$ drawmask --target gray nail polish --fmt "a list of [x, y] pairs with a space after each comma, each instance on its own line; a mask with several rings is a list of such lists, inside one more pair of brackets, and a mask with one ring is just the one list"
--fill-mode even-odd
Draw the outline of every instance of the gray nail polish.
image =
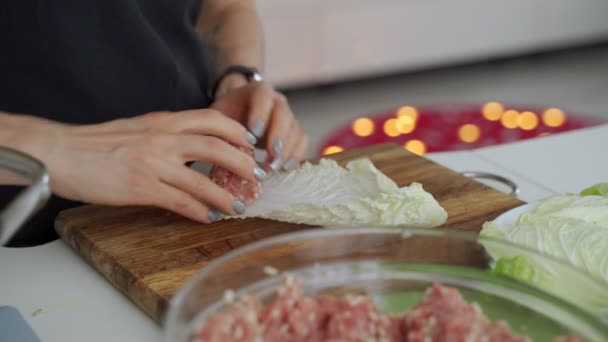
[[220, 217], [219, 213], [218, 212], [214, 210], [210, 210], [208, 213], [208, 219], [210, 222], [214, 222], [218, 220]]
[[267, 177], [267, 173], [262, 169], [259, 166], [255, 165], [254, 168], [253, 172], [254, 176], [258, 181], [262, 181]]
[[256, 120], [253, 124], [251, 131], [257, 138], [262, 138], [264, 131], [264, 126], [262, 122], [258, 120]]
[[257, 139], [251, 132], [247, 131], [246, 134], [246, 139], [251, 145], [255, 145], [257, 143]]
[[278, 157], [273, 160], [269, 165], [270, 168], [274, 171], [275, 171], [279, 168], [281, 161], [281, 159], [279, 155]]
[[295, 159], [294, 157], [290, 157], [285, 163], [283, 166], [283, 169], [286, 171], [288, 171], [292, 169], [295, 165]]
[[235, 200], [233, 207], [234, 211], [239, 215], [241, 215], [245, 213], [246, 209], [245, 205], [239, 200]]
[[273, 151], [277, 157], [278, 156], [281, 154], [283, 148], [283, 144], [281, 139], [276, 137], [273, 143]]

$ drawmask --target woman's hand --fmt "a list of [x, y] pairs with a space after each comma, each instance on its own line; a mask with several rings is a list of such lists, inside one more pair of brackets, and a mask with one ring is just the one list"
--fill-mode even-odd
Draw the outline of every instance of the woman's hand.
[[[247, 127], [260, 139], [260, 147], [267, 151], [267, 168], [277, 171], [282, 165], [285, 170], [297, 165], [307, 152], [308, 138], [301, 130], [284, 96], [274, 90], [269, 82], [248, 82], [244, 76], [232, 73], [222, 79], [214, 95], [215, 101], [211, 107], [231, 117]], [[219, 74], [229, 66], [242, 65], [262, 70], [264, 66], [264, 36], [261, 22], [256, 10], [256, 2], [251, 0], [241, 1], [207, 0], [202, 7], [197, 25], [208, 48], [210, 65], [209, 69], [215, 71]]]
[[243, 204], [204, 175], [189, 168], [184, 164], [190, 161], [202, 161], [221, 166], [246, 179], [259, 181], [266, 175], [256, 164], [253, 158], [230, 144], [251, 148], [257, 141], [241, 124], [215, 110], [205, 109], [173, 113], [165, 112], [153, 113], [129, 119], [122, 119], [96, 125], [72, 126], [35, 118], [10, 115], [13, 125], [5, 126], [1, 133], [12, 131], [12, 146], [34, 156], [43, 161], [49, 171], [52, 190], [56, 195], [73, 200], [104, 205], [148, 205], [160, 207], [201, 222], [211, 222], [217, 219], [219, 214], [214, 208], [231, 215], [242, 213], [245, 209]]
[[287, 170], [297, 165], [304, 157], [308, 147], [308, 137], [301, 129], [292, 112], [285, 96], [274, 90], [268, 82], [252, 82], [241, 86], [237, 86], [225, 90], [221, 87], [217, 95], [218, 99], [210, 106], [245, 125], [260, 139], [260, 145], [267, 150], [268, 156], [266, 161], [270, 169], [274, 171], [282, 166]]

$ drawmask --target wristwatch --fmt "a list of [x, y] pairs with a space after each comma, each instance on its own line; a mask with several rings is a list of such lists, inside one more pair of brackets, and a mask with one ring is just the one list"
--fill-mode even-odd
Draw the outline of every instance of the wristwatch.
[[264, 79], [257, 69], [252, 67], [248, 67], [243, 65], [232, 65], [225, 69], [218, 77], [213, 85], [210, 90], [209, 97], [213, 102], [214, 97], [223, 79], [229, 75], [234, 73], [243, 75], [247, 80], [248, 82], [255, 81], [261, 81]]

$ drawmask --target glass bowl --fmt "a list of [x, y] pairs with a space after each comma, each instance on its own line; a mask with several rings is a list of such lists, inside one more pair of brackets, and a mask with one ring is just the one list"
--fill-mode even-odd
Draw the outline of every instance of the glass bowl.
[[192, 341], [197, 327], [210, 315], [225, 307], [224, 295], [227, 290], [233, 290], [236, 296], [253, 295], [263, 301], [269, 300], [283, 280], [282, 275], [267, 271], [272, 270], [292, 274], [307, 295], [327, 294], [364, 293], [370, 296], [383, 312], [404, 311], [421, 300], [427, 288], [436, 283], [457, 288], [468, 302], [476, 302], [491, 320], [503, 320], [509, 323], [514, 332], [529, 336], [535, 341], [550, 341], [552, 337], [574, 333], [589, 341], [608, 341], [608, 322], [598, 310], [586, 308], [573, 301], [564, 300], [514, 279], [494, 275], [489, 273], [493, 261], [484, 247], [490, 244], [540, 258], [549, 265], [554, 265], [592, 286], [608, 291], [606, 284], [567, 264], [525, 248], [503, 241], [480, 237], [476, 234], [444, 229], [347, 228], [343, 229], [315, 229], [285, 234], [248, 245], [220, 257], [199, 271], [172, 299], [164, 324], [165, 340], [175, 342]]

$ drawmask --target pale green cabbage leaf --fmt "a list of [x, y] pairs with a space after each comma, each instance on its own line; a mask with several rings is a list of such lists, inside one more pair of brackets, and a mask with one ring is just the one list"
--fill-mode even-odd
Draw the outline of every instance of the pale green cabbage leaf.
[[489, 241], [482, 242], [490, 254], [496, 262], [492, 271], [494, 273], [513, 277], [532, 284], [570, 301], [592, 308], [597, 312], [608, 308], [608, 197], [598, 196], [560, 195], [547, 198], [539, 202], [535, 209], [520, 216], [512, 227], [501, 230], [495, 222], [486, 222], [479, 236], [507, 240], [513, 243], [525, 246], [569, 263], [587, 272], [597, 279], [604, 283], [605, 287], [587, 284], [568, 268], [532, 254], [522, 255], [521, 251], [507, 248]]
[[432, 195], [424, 190], [421, 184], [415, 182], [406, 187], [401, 188], [392, 180], [377, 169], [369, 159], [360, 159], [349, 162], [345, 169], [332, 159], [321, 159], [318, 164], [305, 163], [291, 172], [273, 173], [264, 183], [260, 197], [248, 207], [246, 213], [239, 217], [258, 217], [287, 222], [329, 227], [355, 227], [359, 226], [431, 228], [441, 225], [447, 220], [447, 213], [439, 204]]

